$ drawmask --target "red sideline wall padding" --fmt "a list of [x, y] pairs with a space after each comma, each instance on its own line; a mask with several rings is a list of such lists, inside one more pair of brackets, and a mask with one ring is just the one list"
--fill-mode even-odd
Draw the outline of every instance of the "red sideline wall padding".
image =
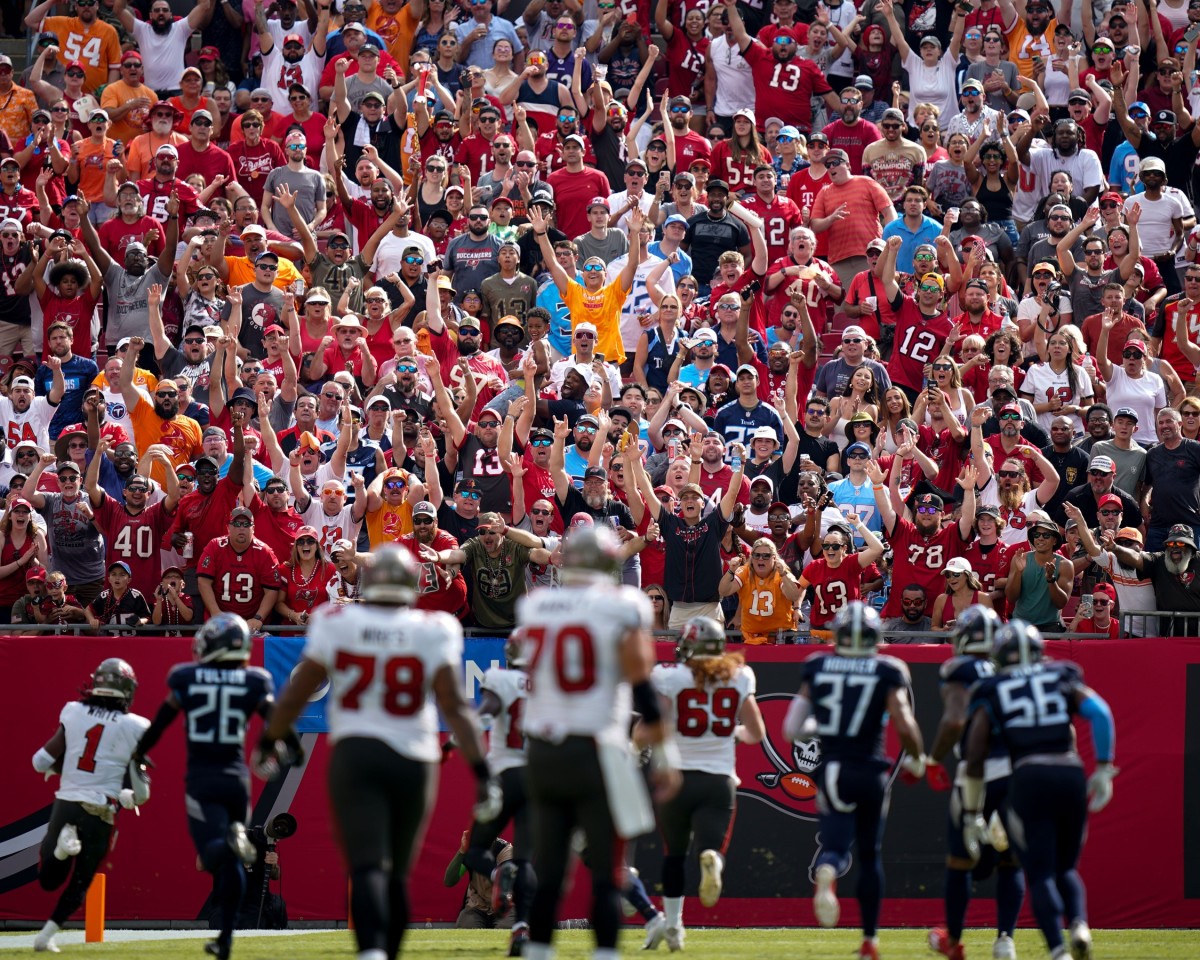
[[[1196, 925], [1200, 880], [1200, 833], [1185, 825], [1184, 810], [1200, 808], [1200, 716], [1200, 640], [1146, 639], [1135, 641], [1050, 643], [1051, 655], [1080, 663], [1090, 684], [1107, 698], [1116, 717], [1118, 777], [1113, 804], [1091, 821], [1082, 867], [1093, 925], [1110, 927], [1175, 927]], [[0, 792], [0, 919], [44, 920], [54, 899], [35, 883], [36, 858], [56, 780], [46, 784], [30, 765], [30, 757], [55, 730], [58, 712], [104, 656], [122, 656], [133, 664], [141, 680], [134, 710], [152, 717], [166, 689], [163, 682], [170, 665], [190, 659], [190, 640], [162, 638], [0, 637], [0, 675], [8, 678], [9, 720], [0, 748], [6, 788]], [[803, 773], [814, 758], [784, 743], [778, 728], [806, 649], [749, 648], [772, 745], [738, 748], [739, 813], [729, 851], [725, 896], [714, 911], [704, 911], [690, 895], [686, 914], [689, 924], [742, 925], [813, 924], [807, 870], [816, 849], [815, 824]], [[108, 875], [109, 920], [193, 919], [211, 890], [208, 876], [196, 871], [183, 810], [183, 731], [178, 721], [156, 750], [152, 798], [139, 819], [125, 812], [119, 820], [119, 842], [102, 868]], [[280, 845], [284, 895], [291, 919], [346, 919], [346, 881], [328, 817], [324, 779], [328, 751], [321, 737], [294, 791], [254, 782], [256, 821], [285, 808], [299, 819], [299, 833]], [[941, 880], [947, 794], [895, 784], [885, 848], [888, 894], [882, 917], [886, 925], [929, 925], [942, 921]], [[414, 921], [453, 921], [461, 904], [463, 885], [449, 891], [441, 878], [468, 821], [473, 789], [467, 768], [456, 757], [443, 768], [440, 794], [411, 883]], [[918, 717], [928, 740], [939, 716], [936, 668], [949, 654], [948, 646], [901, 646], [887, 650], [911, 664]], [[639, 840], [637, 862], [653, 896], [659, 876], [657, 838]], [[580, 874], [562, 916], [586, 916], [588, 883]], [[972, 906], [971, 923], [986, 924], [995, 916], [990, 902], [978, 899]], [[1081, 729], [1080, 744], [1090, 767], [1090, 737]], [[847, 900], [843, 925], [855, 923], [856, 908]], [[659, 658], [670, 660], [673, 647], [661, 644]]]

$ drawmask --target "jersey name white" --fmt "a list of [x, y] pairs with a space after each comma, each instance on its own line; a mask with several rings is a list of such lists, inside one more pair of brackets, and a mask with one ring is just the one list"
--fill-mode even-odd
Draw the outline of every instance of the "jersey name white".
[[667, 701], [664, 718], [672, 731], [682, 759], [681, 769], [710, 773], [736, 778], [736, 744], [734, 733], [745, 699], [756, 692], [756, 676], [748, 665], [740, 666], [727, 684], [710, 684], [698, 689], [691, 669], [684, 664], [656, 665], [650, 679], [661, 697]]
[[459, 622], [445, 613], [356, 605], [319, 607], [310, 620], [304, 656], [326, 668], [330, 682], [326, 708], [331, 743], [346, 737], [365, 737], [382, 741], [399, 754], [418, 761], [435, 762], [441, 758], [437, 707], [431, 693], [435, 675], [444, 666], [450, 666], [457, 676], [461, 671], [463, 632]]
[[493, 718], [489, 741], [488, 761], [491, 774], [497, 775], [509, 769], [526, 765], [527, 761], [524, 738], [523, 715], [529, 688], [529, 678], [522, 670], [491, 668], [486, 671], [480, 689], [492, 692], [501, 703], [501, 711]]
[[525, 733], [556, 743], [571, 735], [591, 736], [627, 728], [631, 712], [630, 686], [623, 681], [619, 657], [620, 645], [629, 630], [648, 629], [652, 616], [646, 595], [631, 587], [599, 583], [585, 586], [567, 586], [556, 590], [542, 589], [519, 600], [517, 611], [518, 625], [524, 627], [524, 659], [527, 664], [531, 687], [525, 713]]
[[150, 724], [150, 720], [135, 714], [126, 714], [74, 701], [63, 706], [59, 719], [64, 731], [66, 744], [59, 787], [55, 794], [58, 799], [102, 805], [115, 800], [122, 789], [129, 762], [142, 735]]

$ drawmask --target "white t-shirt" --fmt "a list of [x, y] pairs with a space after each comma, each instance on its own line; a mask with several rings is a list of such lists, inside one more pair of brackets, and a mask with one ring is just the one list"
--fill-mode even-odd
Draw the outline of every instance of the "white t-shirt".
[[1152, 200], [1142, 193], [1132, 195], [1124, 202], [1124, 209], [1127, 213], [1136, 202], [1141, 208], [1141, 217], [1138, 223], [1138, 233], [1142, 256], [1154, 257], [1169, 253], [1173, 238], [1172, 220], [1190, 217], [1192, 213], [1184, 195], [1164, 189], [1159, 199]]
[[709, 50], [709, 58], [717, 79], [714, 103], [714, 114], [725, 117], [731, 116], [741, 109], [754, 107], [756, 97], [752, 70], [749, 64], [741, 55], [738, 45], [729, 38], [722, 35], [712, 39]]
[[[644, 331], [638, 319], [640, 313], [655, 313], [655, 308], [648, 292], [646, 279], [651, 270], [662, 262], [662, 258], [648, 254], [640, 260], [634, 276], [632, 287], [622, 306], [619, 323], [623, 346], [627, 354], [632, 356]], [[617, 279], [628, 263], [628, 253], [612, 261], [607, 267], [606, 276], [609, 283]], [[666, 269], [658, 280], [659, 289], [664, 293], [675, 293], [675, 283], [672, 269]]]
[[[1082, 399], [1093, 397], [1094, 393], [1090, 378], [1084, 369], [1076, 364], [1074, 370], [1076, 389], [1072, 391], [1069, 383], [1066, 368], [1060, 373], [1055, 372], [1049, 363], [1038, 363], [1029, 368], [1019, 391], [1024, 395], [1031, 395], [1033, 403], [1044, 403], [1056, 396], [1061, 397], [1064, 405], [1078, 405]], [[1048, 433], [1054, 419], [1061, 414], [1051, 411], [1038, 413], [1038, 422]], [[1077, 434], [1083, 431], [1082, 419], [1077, 415], [1071, 415]]]
[[[1095, 152], [1089, 149], [1081, 149], [1071, 156], [1060, 156], [1052, 147], [1030, 154], [1030, 164], [1040, 184], [1050, 185], [1052, 172], [1063, 170], [1071, 176], [1073, 186], [1072, 191], [1074, 196], [1083, 197], [1085, 190], [1090, 187], [1100, 187], [1104, 181], [1102, 166], [1099, 158]], [[1139, 237], [1141, 234], [1141, 227], [1139, 223]]]
[[1114, 365], [1112, 376], [1107, 385], [1106, 402], [1114, 410], [1124, 407], [1129, 407], [1135, 410], [1140, 424], [1154, 424], [1157, 410], [1167, 406], [1167, 400], [1164, 381], [1160, 375], [1147, 371], [1139, 378], [1130, 378], [1122, 366]]
[[309, 46], [301, 60], [291, 64], [284, 60], [282, 43], [275, 42], [269, 54], [264, 57], [260, 86], [271, 92], [274, 111], [285, 117], [293, 113], [288, 101], [289, 87], [293, 84], [300, 84], [310, 91], [316, 91], [324, 64], [324, 57], [320, 56]]
[[[143, 83], [156, 91], [179, 90], [185, 55], [193, 30], [185, 17], [174, 21], [166, 35], [158, 34], [150, 23], [135, 18], [132, 32], [143, 60]], [[290, 109], [283, 112], [290, 115]]]
[[927, 66], [917, 51], [911, 50], [902, 63], [909, 75], [910, 81], [909, 86], [910, 92], [908, 118], [909, 123], [915, 125], [913, 110], [918, 103], [932, 103], [940, 109], [939, 122], [942, 129], [959, 113], [955, 79], [957, 63], [945, 53], [934, 67]]
[[414, 245], [422, 250], [426, 266], [436, 258], [434, 246], [427, 237], [410, 231], [405, 237], [398, 237], [391, 232], [380, 241], [372, 265], [372, 270], [377, 277], [383, 277], [391, 273], [399, 273], [403, 258], [403, 251]]

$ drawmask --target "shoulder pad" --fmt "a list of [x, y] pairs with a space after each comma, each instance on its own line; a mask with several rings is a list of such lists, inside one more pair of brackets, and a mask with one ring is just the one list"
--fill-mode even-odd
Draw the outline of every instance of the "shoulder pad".
[[886, 654], [878, 654], [877, 659], [881, 665], [895, 671], [899, 676], [901, 681], [906, 684], [911, 683], [910, 671], [907, 663], [900, 659]]

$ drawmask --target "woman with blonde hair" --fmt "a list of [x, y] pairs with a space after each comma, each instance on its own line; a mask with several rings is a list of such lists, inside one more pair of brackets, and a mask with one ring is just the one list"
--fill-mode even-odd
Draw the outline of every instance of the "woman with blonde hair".
[[905, 441], [902, 431], [902, 421], [912, 420], [911, 406], [907, 396], [899, 387], [893, 386], [884, 391], [878, 421], [880, 429], [875, 446], [875, 457], [882, 453], [894, 453]]
[[665, 846], [662, 874], [663, 907], [666, 919], [666, 941], [672, 952], [682, 948], [685, 934], [682, 918], [686, 859], [692, 845], [699, 850], [700, 873], [699, 898], [703, 907], [714, 908], [721, 894], [724, 855], [736, 809], [736, 743], [757, 744], [766, 736], [765, 726], [755, 698], [756, 678], [740, 654], [727, 651], [725, 631], [715, 619], [695, 616], [685, 623], [676, 646], [676, 664], [655, 666], [650, 679], [664, 705], [663, 725], [676, 730], [683, 784], [671, 799], [659, 804], [658, 819]]
[[797, 601], [800, 595], [800, 586], [778, 554], [774, 542], [768, 538], [760, 538], [752, 544], [749, 562], [739, 556], [731, 560], [728, 569], [719, 583], [719, 593], [722, 598], [738, 594], [743, 643], [756, 645], [775, 643], [778, 631], [794, 631], [796, 627]]
[[[290, 558], [277, 568], [283, 587], [275, 606], [275, 611], [284, 623], [302, 626], [306, 624], [312, 611], [329, 600], [327, 587], [335, 572], [335, 566], [326, 559], [317, 530], [309, 525], [299, 529], [292, 547]], [[283, 482], [273, 478], [267, 486]], [[286, 497], [286, 487], [281, 495]]]
[[670, 607], [670, 601], [663, 587], [657, 583], [643, 587], [643, 591], [650, 601], [652, 610], [652, 619], [651, 630], [656, 632], [668, 630]]
[[974, 603], [989, 608], [993, 606], [990, 594], [981, 590], [981, 581], [978, 573], [973, 570], [969, 561], [962, 557], [953, 557], [947, 562], [944, 573], [947, 583], [947, 590], [936, 598], [932, 614], [932, 629], [937, 630], [949, 629], [953, 626], [958, 616]]
[[[963, 427], [967, 426], [975, 402], [969, 390], [963, 387], [958, 365], [948, 356], [937, 356], [932, 364], [930, 390], [936, 389], [943, 394], [947, 410]], [[913, 408], [913, 418], [919, 423], [924, 422], [928, 425], [933, 422], [928, 410], [929, 398], [929, 391], [922, 391], [918, 396]]]

